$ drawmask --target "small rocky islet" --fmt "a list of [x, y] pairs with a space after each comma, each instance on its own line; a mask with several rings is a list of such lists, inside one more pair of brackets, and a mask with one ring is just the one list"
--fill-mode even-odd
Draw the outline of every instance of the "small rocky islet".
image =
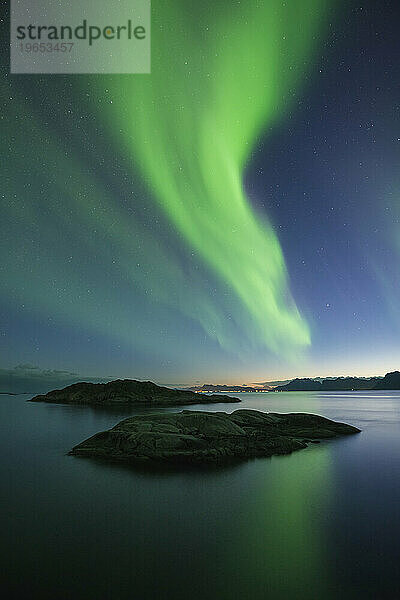
[[152, 407], [175, 406], [199, 404], [224, 403], [240, 403], [238, 398], [220, 394], [201, 394], [186, 390], [173, 389], [157, 385], [152, 382], [126, 379], [112, 381], [105, 383], [97, 383], [81, 382], [70, 385], [62, 389], [53, 390], [45, 394], [35, 396], [29, 401], [80, 405], [88, 405], [95, 408], [110, 407], [120, 405], [151, 408]]
[[299, 413], [282, 414], [261, 412], [254, 410], [237, 410], [230, 414], [223, 412], [205, 412], [184, 410], [178, 413], [150, 414], [134, 416], [123, 420], [109, 430], [98, 433], [74, 447], [68, 454], [76, 456], [89, 457], [140, 466], [156, 464], [217, 465], [259, 457], [288, 454], [294, 451], [306, 448], [309, 443], [361, 432], [356, 427], [313, 414]]

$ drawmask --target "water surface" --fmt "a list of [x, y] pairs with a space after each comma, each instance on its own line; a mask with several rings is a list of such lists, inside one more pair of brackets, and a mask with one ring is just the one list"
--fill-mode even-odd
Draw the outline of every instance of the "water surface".
[[233, 412], [239, 407], [278, 412], [312, 412], [360, 426], [362, 434], [322, 443], [288, 456], [255, 460], [222, 470], [145, 473], [65, 455], [71, 447], [92, 434], [111, 426], [134, 411], [120, 409], [105, 411], [82, 407], [27, 403], [28, 396], [0, 396], [1, 506], [1, 545], [2, 587], [7, 598], [174, 600], [186, 598], [193, 600], [256, 600], [369, 599], [380, 600], [400, 598], [399, 554], [400, 549], [400, 392], [289, 393], [238, 394], [243, 404], [200, 405], [189, 409]]

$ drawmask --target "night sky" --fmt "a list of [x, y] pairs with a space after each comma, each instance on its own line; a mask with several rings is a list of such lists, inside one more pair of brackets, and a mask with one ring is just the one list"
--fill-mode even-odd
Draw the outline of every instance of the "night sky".
[[0, 328], [2, 369], [27, 364], [43, 369], [66, 370], [93, 377], [129, 377], [176, 385], [197, 382], [255, 382], [295, 376], [364, 375], [382, 374], [400, 366], [399, 190], [400, 116], [399, 4], [394, 1], [337, 3], [313, 0], [297, 3], [270, 1], [171, 2], [152, 0], [152, 75], [10, 76], [7, 49], [8, 19], [1, 21], [5, 35], [2, 54], [1, 117], [2, 146], [0, 243], [1, 251]]

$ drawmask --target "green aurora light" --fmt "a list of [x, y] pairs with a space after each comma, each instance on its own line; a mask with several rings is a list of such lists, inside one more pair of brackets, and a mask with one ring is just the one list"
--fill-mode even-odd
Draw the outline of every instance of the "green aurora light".
[[[240, 308], [233, 316], [233, 320], [245, 319], [245, 328], [255, 346], [263, 346], [277, 354], [289, 356], [298, 349], [310, 344], [310, 333], [290, 294], [284, 257], [277, 237], [271, 225], [253, 212], [243, 188], [243, 172], [259, 137], [285, 113], [302, 79], [327, 7], [324, 1], [308, 0], [302, 3], [260, 2], [253, 0], [242, 3], [203, 4], [194, 11], [183, 2], [164, 2], [152, 2], [152, 75], [111, 79], [108, 84], [114, 100], [110, 107], [110, 128], [124, 133], [128, 149], [174, 228], [226, 286]], [[222, 346], [230, 346], [226, 336], [204, 313], [200, 321], [205, 330], [216, 337]], [[203, 297], [203, 302], [212, 305], [212, 298]]]
[[[203, 3], [190, 11], [184, 2], [152, 2], [152, 75], [100, 76], [84, 82], [74, 80], [72, 92], [79, 95], [78, 110], [93, 115], [92, 99], [96, 104], [96, 118], [90, 121], [64, 121], [68, 137], [58, 136], [57, 122], [50, 122], [14, 88], [15, 101], [8, 108], [2, 123], [4, 138], [10, 140], [7, 163], [2, 170], [6, 220], [0, 244], [13, 263], [4, 267], [3, 298], [42, 319], [87, 331], [89, 336], [104, 336], [111, 348], [116, 344], [142, 352], [148, 365], [160, 364], [167, 373], [195, 365], [198, 373], [219, 375], [224, 369], [250, 365], [255, 372], [271, 353], [288, 360], [298, 358], [310, 343], [309, 328], [292, 299], [283, 253], [271, 224], [253, 211], [243, 189], [244, 172], [260, 136], [287, 115], [305, 77], [323, 22], [324, 3], [308, 0], [300, 7], [273, 1], [262, 3], [251, 0], [243, 4]], [[29, 145], [22, 133], [29, 130]], [[15, 136], [15, 124], [22, 135]]]

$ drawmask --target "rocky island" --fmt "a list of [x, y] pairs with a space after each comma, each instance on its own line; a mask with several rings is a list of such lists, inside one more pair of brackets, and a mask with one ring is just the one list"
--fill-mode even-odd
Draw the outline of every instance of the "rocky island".
[[184, 410], [179, 413], [168, 413], [133, 416], [122, 421], [109, 430], [98, 433], [74, 447], [69, 454], [77, 456], [90, 457], [139, 465], [150, 465], [155, 463], [208, 464], [218, 464], [258, 457], [287, 454], [307, 447], [308, 443], [339, 436], [358, 433], [360, 430], [350, 425], [333, 421], [321, 416], [302, 413], [282, 414], [245, 410], [235, 410], [231, 415], [220, 411], [215, 413]]
[[98, 407], [104, 407], [118, 405], [132, 405], [145, 407], [172, 406], [213, 403], [236, 403], [241, 401], [237, 398], [216, 394], [206, 395], [184, 390], [178, 390], [159, 386], [149, 381], [141, 381], [125, 379], [102, 383], [93, 383], [81, 382], [70, 385], [60, 390], [54, 390], [42, 395], [36, 395], [30, 401], [35, 402], [60, 403], [64, 404], [87, 405]]

